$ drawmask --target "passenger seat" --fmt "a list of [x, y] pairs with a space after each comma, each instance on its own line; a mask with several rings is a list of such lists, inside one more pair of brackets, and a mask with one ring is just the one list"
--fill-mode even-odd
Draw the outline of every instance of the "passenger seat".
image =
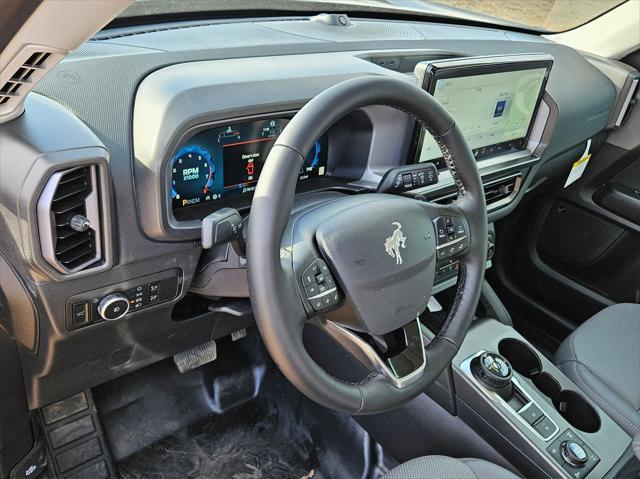
[[601, 311], [584, 323], [563, 342], [555, 355], [554, 362], [581, 390], [605, 411], [626, 431], [632, 436], [640, 432], [640, 304], [617, 304]]

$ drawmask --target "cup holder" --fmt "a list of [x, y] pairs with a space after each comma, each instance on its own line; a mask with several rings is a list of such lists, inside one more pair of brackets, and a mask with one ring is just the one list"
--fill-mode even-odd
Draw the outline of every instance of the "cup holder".
[[579, 394], [573, 391], [567, 390], [563, 390], [559, 395], [557, 399], [553, 400], [553, 404], [560, 413], [571, 425], [580, 430], [589, 433], [597, 432], [600, 428], [600, 419], [598, 414], [590, 404]]
[[500, 354], [506, 358], [512, 366], [515, 371], [528, 378], [532, 379], [541, 372], [542, 366], [537, 354], [527, 344], [515, 339], [503, 339], [499, 344], [498, 350]]
[[561, 395], [562, 391], [561, 386], [555, 378], [549, 374], [544, 372], [539, 374], [532, 378], [533, 383], [538, 389], [542, 393], [553, 401], [555, 401]]
[[600, 427], [600, 417], [596, 411], [585, 398], [578, 393], [570, 390], [563, 390], [559, 382], [550, 374], [542, 371], [542, 365], [538, 355], [533, 349], [523, 342], [516, 339], [507, 338], [500, 341], [498, 348], [500, 354], [510, 362], [514, 370], [523, 376], [531, 380], [538, 390], [550, 399], [556, 409], [568, 423], [577, 429], [589, 433], [597, 432]]

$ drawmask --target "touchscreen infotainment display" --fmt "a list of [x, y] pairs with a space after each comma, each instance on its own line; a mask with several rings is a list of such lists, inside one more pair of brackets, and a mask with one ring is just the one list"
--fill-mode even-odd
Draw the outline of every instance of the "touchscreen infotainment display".
[[[489, 66], [485, 66], [481, 73], [478, 68], [435, 71], [428, 83], [428, 89], [453, 117], [461, 128], [469, 146], [477, 159], [525, 149], [532, 122], [548, 75], [549, 65], [543, 64], [528, 67], [520, 65], [518, 69], [503, 71], [510, 66], [500, 65], [500, 71], [491, 72]], [[423, 131], [421, 135], [417, 160], [422, 162], [442, 159], [442, 154], [436, 142], [431, 135]]]
[[[276, 139], [289, 121], [288, 119], [276, 118], [230, 125], [203, 130], [191, 137], [174, 155], [171, 165], [171, 196], [173, 209], [250, 194], [254, 191], [265, 161]], [[327, 139], [324, 135], [314, 144], [298, 174], [299, 181], [325, 175], [327, 163]]]

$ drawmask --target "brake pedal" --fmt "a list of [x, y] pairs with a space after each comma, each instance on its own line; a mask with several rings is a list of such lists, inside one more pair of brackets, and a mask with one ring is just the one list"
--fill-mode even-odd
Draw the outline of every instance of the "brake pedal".
[[173, 356], [174, 362], [180, 373], [185, 373], [203, 365], [214, 361], [217, 357], [217, 350], [216, 341], [212, 339], [212, 341], [202, 344], [184, 352], [178, 353]]

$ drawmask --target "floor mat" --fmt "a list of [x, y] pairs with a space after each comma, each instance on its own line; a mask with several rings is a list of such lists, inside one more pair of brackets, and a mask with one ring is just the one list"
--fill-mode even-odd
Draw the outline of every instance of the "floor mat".
[[208, 418], [156, 443], [130, 458], [118, 467], [122, 478], [170, 478], [174, 477], [236, 479], [289, 478], [293, 479], [317, 477], [318, 461], [314, 444], [306, 432], [296, 428], [282, 429], [275, 411], [264, 411], [260, 402], [238, 408], [218, 418]]
[[94, 389], [97, 405], [121, 476], [125, 479], [149, 478], [154, 479], [210, 478], [223, 479], [355, 479], [378, 479], [394, 463], [352, 417], [330, 411], [310, 401], [291, 386], [273, 364], [255, 334], [251, 334], [241, 342], [221, 342], [219, 360], [184, 374], [179, 374], [171, 360], [161, 362]]

